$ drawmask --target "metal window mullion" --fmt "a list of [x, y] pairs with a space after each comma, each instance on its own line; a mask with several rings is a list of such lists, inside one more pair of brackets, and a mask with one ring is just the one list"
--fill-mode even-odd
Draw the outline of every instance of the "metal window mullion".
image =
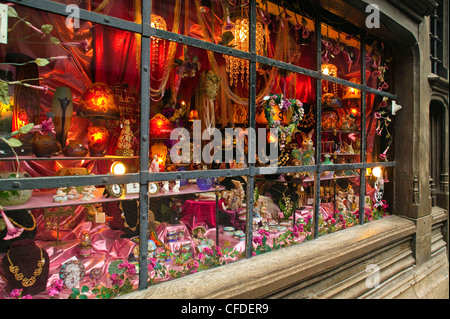
[[[316, 170], [314, 176], [314, 202], [313, 235], [315, 239], [318, 238], [319, 225], [320, 207], [320, 173], [321, 145], [321, 117], [322, 113], [321, 106], [321, 100], [322, 96], [321, 92], [322, 88], [322, 80], [319, 76], [316, 80], [316, 139], [315, 143], [316, 147], [315, 151], [316, 165]], [[315, 23], [316, 45], [316, 65], [317, 71], [321, 73], [321, 63], [322, 65], [321, 56], [321, 36], [322, 38], [321, 29], [320, 8], [317, 8], [316, 20]]]
[[[255, 125], [256, 107], [255, 103], [256, 101], [256, 1], [250, 1], [249, 6], [249, 25], [250, 29], [249, 46], [250, 51], [249, 72], [249, 101], [248, 105], [249, 111], [249, 131], [254, 132]], [[253, 238], [253, 207], [255, 171], [255, 167], [254, 158], [248, 158], [249, 174], [247, 184], [246, 227], [246, 235], [245, 254], [246, 258], [252, 258]], [[247, 157], [249, 157], [256, 153], [255, 144], [256, 146], [256, 138], [255, 134], [249, 134], [248, 151]], [[249, 138], [254, 139], [252, 142]]]
[[142, 0], [141, 13], [142, 17], [141, 48], [141, 87], [140, 128], [140, 173], [139, 210], [139, 267], [139, 290], [146, 289], [148, 285], [148, 234], [148, 209], [149, 205], [148, 184], [146, 177], [149, 172], [149, 128], [150, 106], [150, 41], [149, 28], [151, 25], [151, 0]]
[[[361, 163], [366, 163], [366, 148], [367, 150], [366, 135], [366, 91], [362, 89], [361, 94], [361, 149], [360, 153], [361, 157]], [[364, 221], [365, 209], [364, 211], [365, 204], [366, 182], [365, 175], [366, 169], [360, 169], [360, 186], [359, 209], [359, 221], [360, 225], [364, 225]], [[366, 65], [365, 61], [366, 51], [366, 40], [365, 31], [362, 29], [361, 34], [360, 50], [362, 59], [361, 60], [361, 83], [366, 85]]]

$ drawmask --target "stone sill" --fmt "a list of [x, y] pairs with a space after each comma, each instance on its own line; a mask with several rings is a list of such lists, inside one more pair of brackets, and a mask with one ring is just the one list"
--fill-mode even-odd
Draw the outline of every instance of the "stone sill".
[[308, 278], [315, 276], [333, 269], [392, 243], [413, 235], [416, 229], [413, 221], [397, 216], [389, 216], [382, 219], [327, 235], [313, 240], [235, 262], [216, 268], [203, 271], [181, 278], [151, 286], [147, 289], [130, 293], [118, 298], [125, 299], [192, 299], [203, 298], [207, 299], [252, 298], [262, 298]]

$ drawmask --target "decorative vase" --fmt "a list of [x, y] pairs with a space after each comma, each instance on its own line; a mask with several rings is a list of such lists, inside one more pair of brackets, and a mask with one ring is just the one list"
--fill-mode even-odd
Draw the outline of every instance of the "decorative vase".
[[322, 112], [321, 121], [321, 127], [323, 131], [328, 131], [336, 129], [339, 121], [339, 118], [336, 112], [332, 110], [325, 110]]
[[[183, 187], [187, 185], [188, 183], [188, 179], [181, 179], [180, 182], [180, 187]], [[186, 168], [183, 166], [182, 166], [178, 168], [178, 171], [186, 171]]]
[[56, 138], [63, 148], [66, 144], [67, 135], [69, 130], [72, 117], [73, 113], [73, 104], [71, 92], [68, 87], [57, 87], [54, 94], [52, 102], [52, 106], [51, 110], [54, 115], [54, 123], [56, 135]]
[[[29, 190], [12, 190], [0, 191], [1, 196], [0, 197], [0, 206], [9, 206], [20, 205], [25, 203], [32, 197], [33, 189]], [[0, 172], [0, 178], [24, 178], [31, 177], [27, 173], [19, 172], [16, 176], [16, 172]]]
[[37, 157], [44, 157], [49, 158], [59, 151], [61, 150], [61, 146], [59, 142], [51, 135], [45, 135], [37, 134], [33, 142], [32, 146], [33, 154]]
[[88, 145], [90, 156], [95, 157], [102, 157], [106, 155], [107, 145], [109, 134], [108, 130], [104, 127], [98, 126], [89, 126], [87, 134]]
[[197, 178], [197, 185], [200, 190], [204, 191], [208, 190], [212, 187], [214, 179], [210, 178], [207, 178], [203, 179], [199, 178], [198, 180]]
[[69, 157], [83, 157], [87, 155], [88, 153], [88, 149], [80, 142], [76, 140], [70, 140], [68, 144], [64, 147], [63, 152], [64, 156]]

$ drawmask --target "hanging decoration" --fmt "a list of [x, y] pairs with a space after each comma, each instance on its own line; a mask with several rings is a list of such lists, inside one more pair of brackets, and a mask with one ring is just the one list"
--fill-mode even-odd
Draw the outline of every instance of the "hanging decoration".
[[205, 121], [208, 132], [215, 126], [215, 122], [214, 101], [217, 95], [218, 90], [220, 86], [220, 79], [213, 71], [209, 70], [209, 71], [202, 74], [201, 82], [204, 86], [205, 94], [203, 109], [203, 117]]
[[[303, 117], [304, 111], [302, 102], [298, 100], [284, 98], [282, 94], [275, 94], [264, 97], [263, 107], [269, 128], [277, 128], [279, 137], [280, 147], [282, 150], [285, 146], [285, 142], [290, 142], [293, 134], [297, 128], [297, 126]], [[275, 110], [278, 105], [280, 111], [278, 114]], [[280, 119], [275, 119], [276, 115], [280, 117]]]
[[[222, 34], [229, 34], [230, 41], [229, 41], [228, 46], [232, 47], [238, 50], [249, 52], [249, 22], [247, 18], [248, 14], [244, 8], [244, 6], [239, 6], [242, 8], [237, 12], [232, 12], [236, 17], [231, 18], [227, 7], [226, 9], [227, 15], [226, 23], [223, 24], [222, 29]], [[226, 63], [226, 71], [229, 75], [229, 80], [230, 86], [236, 86], [240, 79], [242, 86], [249, 84], [249, 61], [228, 55], [224, 55]], [[256, 23], [256, 54], [262, 56], [264, 55], [265, 41], [268, 36], [266, 33], [262, 23], [258, 21]]]
[[[161, 63], [165, 65], [166, 55], [165, 40], [155, 37], [151, 37], [151, 71], [155, 71], [157, 65]], [[160, 30], [167, 31], [167, 27], [166, 22], [161, 16], [155, 14], [151, 14], [151, 27]]]

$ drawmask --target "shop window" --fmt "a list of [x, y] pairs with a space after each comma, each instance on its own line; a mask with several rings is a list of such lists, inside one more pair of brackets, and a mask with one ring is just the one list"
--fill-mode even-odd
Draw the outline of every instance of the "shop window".
[[[60, 298], [109, 298], [193, 273], [296, 244], [384, 217], [392, 201], [384, 196], [392, 178], [394, 118], [390, 105], [395, 98], [390, 80], [393, 66], [387, 43], [372, 38], [347, 22], [310, 4], [278, 4], [267, 1], [260, 7], [246, 1], [152, 1], [143, 1], [112, 2], [91, 1], [91, 7], [80, 3], [81, 29], [67, 24], [65, 6], [55, 6], [50, 13], [42, 10], [45, 1], [36, 0], [33, 4], [10, 6], [8, 44], [1, 44], [1, 124], [0, 165], [5, 174], [1, 176], [2, 226], [3, 277], [0, 286], [5, 296], [30, 295], [47, 298], [57, 293]], [[40, 276], [25, 272], [29, 265], [38, 265]], [[45, 267], [37, 263], [40, 258], [46, 259]], [[15, 171], [22, 171], [23, 179], [16, 176]], [[142, 24], [151, 25], [150, 34]]]
[[445, 184], [445, 166], [443, 153], [445, 155], [445, 137], [444, 133], [445, 127], [445, 108], [443, 104], [437, 100], [433, 100], [430, 105], [430, 187], [432, 202], [432, 206], [437, 206], [437, 194], [445, 192], [443, 188]]
[[445, 60], [444, 51], [446, 46], [448, 46], [448, 37], [444, 37], [446, 32], [448, 36], [448, 26], [446, 31], [446, 28], [444, 22], [445, 14], [448, 14], [448, 3], [441, 0], [437, 0], [438, 5], [430, 16], [430, 52], [431, 68], [431, 72], [442, 77], [446, 79], [448, 78], [448, 66]]

